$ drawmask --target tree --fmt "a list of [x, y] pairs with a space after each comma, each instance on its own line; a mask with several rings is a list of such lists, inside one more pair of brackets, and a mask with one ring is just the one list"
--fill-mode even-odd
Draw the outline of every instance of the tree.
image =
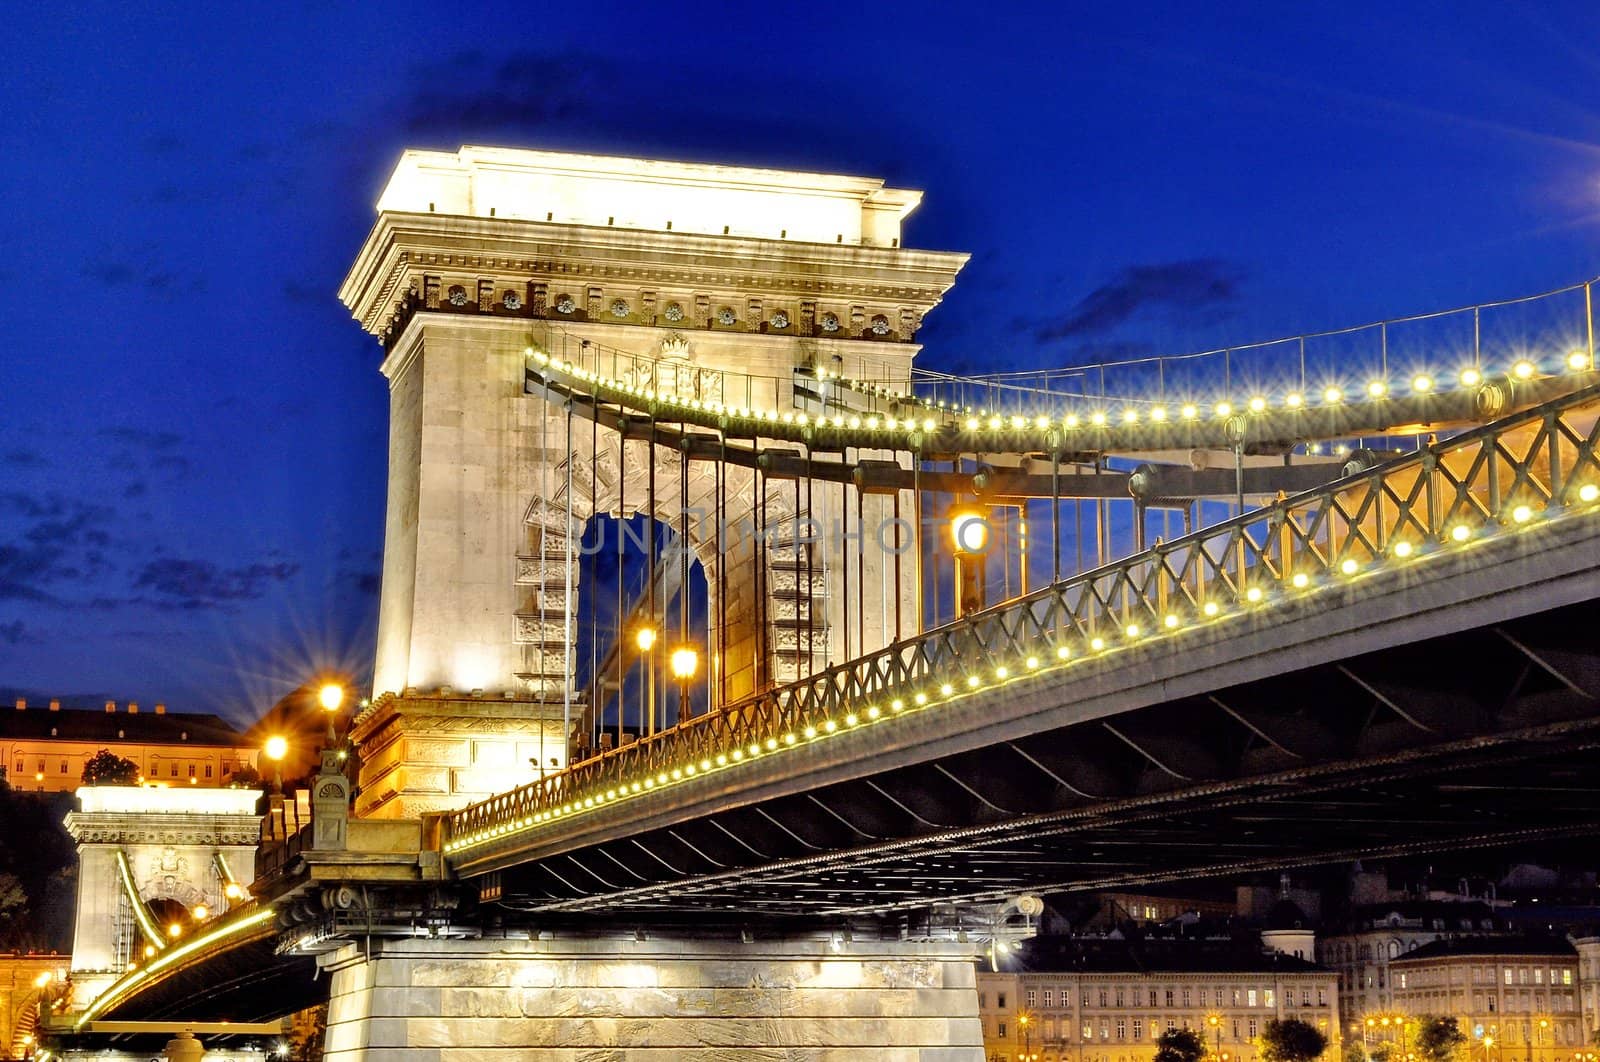
[[1468, 1042], [1468, 1037], [1460, 1030], [1456, 1017], [1430, 1017], [1420, 1019], [1415, 1041], [1417, 1052], [1429, 1062], [1449, 1062], [1461, 1047]]
[[1264, 1025], [1261, 1040], [1261, 1056], [1264, 1062], [1311, 1062], [1323, 1053], [1329, 1043], [1326, 1035], [1309, 1023], [1297, 1019], [1269, 1020]]
[[82, 774], [82, 782], [87, 785], [137, 785], [140, 774], [138, 766], [134, 761], [121, 757], [105, 749], [101, 749], [86, 761]]
[[1198, 1062], [1206, 1053], [1205, 1043], [1199, 1033], [1194, 1030], [1180, 1028], [1164, 1031], [1157, 1040], [1157, 1049], [1152, 1062]]
[[1361, 1043], [1352, 1039], [1348, 1039], [1344, 1042], [1343, 1053], [1343, 1062], [1368, 1062], [1368, 1056]]

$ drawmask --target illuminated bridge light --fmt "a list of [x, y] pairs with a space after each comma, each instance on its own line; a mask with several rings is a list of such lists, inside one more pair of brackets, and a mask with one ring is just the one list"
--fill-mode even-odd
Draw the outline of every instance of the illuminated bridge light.
[[1218, 615], [1220, 611], [1218, 604], [1213, 601], [1207, 601], [1202, 608], [1203, 613], [1208, 617], [1214, 617]]
[[1528, 505], [1518, 505], [1512, 511], [1511, 515], [1514, 522], [1520, 524], [1529, 521], [1533, 515], [1533, 511]]
[[1164, 619], [1164, 624], [1167, 629], [1176, 629], [1180, 624], [1180, 618], [1175, 614], [1168, 613]]
[[1180, 412], [1181, 417], [1186, 420], [1194, 420], [1198, 415], [1198, 411], [1197, 407], [1191, 404], [1186, 404], [1181, 407]]
[[850, 713], [846, 715], [845, 722], [849, 726], [856, 726], [859, 722], [859, 717], [854, 713]]
[[1000, 665], [995, 670], [995, 672], [997, 679], [1003, 680], [1009, 676], [1009, 669], [1004, 665]]
[[1356, 574], [1360, 567], [1357, 561], [1348, 557], [1341, 563], [1340, 568], [1341, 572], [1348, 576]]
[[1580, 501], [1587, 503], [1593, 502], [1600, 498], [1600, 486], [1591, 483], [1585, 484], [1579, 488], [1578, 495]]
[[969, 688], [977, 688], [981, 683], [981, 679], [976, 675], [968, 675], [966, 681], [966, 683]]
[[1293, 575], [1291, 582], [1296, 589], [1304, 589], [1309, 583], [1309, 578], [1305, 572], [1298, 572]]
[[1537, 370], [1535, 365], [1530, 361], [1524, 359], [1516, 362], [1512, 368], [1512, 374], [1516, 379], [1523, 380], [1531, 379]]
[[1040, 666], [1040, 662], [1037, 656], [1029, 655], [1025, 661], [1025, 665], [1029, 670], [1036, 669]]
[[1430, 375], [1424, 374], [1419, 374], [1414, 376], [1411, 382], [1412, 390], [1419, 393], [1427, 393], [1432, 391], [1434, 387], [1434, 382]]
[[1150, 410], [1150, 419], [1155, 422], [1162, 422], [1166, 419], [1167, 411], [1164, 406], [1156, 406]]
[[[809, 725], [804, 728], [803, 734], [806, 739], [813, 739], [817, 736], [818, 732], [814, 726]], [[722, 759], [720, 756], [719, 761]]]
[[953, 686], [949, 683], [943, 683], [940, 688], [940, 694], [945, 697], [948, 697], [952, 695], [954, 691]]
[[1257, 396], [1250, 399], [1249, 404], [1249, 408], [1251, 412], [1259, 414], [1264, 412], [1268, 406], [1265, 398]]
[[1410, 556], [1413, 552], [1413, 548], [1410, 542], [1403, 540], [1395, 543], [1392, 549], [1394, 556], [1404, 559]]
[[1214, 408], [1217, 416], [1225, 418], [1231, 415], [1233, 411], [1233, 407], [1230, 402], [1224, 401], [1218, 403]]
[[1245, 597], [1250, 603], [1257, 603], [1261, 601], [1263, 595], [1261, 589], [1256, 586], [1252, 586], [1247, 589]]
[[1091, 639], [1090, 646], [1091, 649], [1098, 652], [1105, 648], [1105, 642], [1103, 638], [1097, 637]]
[[1287, 408], [1294, 409], [1301, 408], [1304, 400], [1302, 395], [1297, 392], [1291, 392], [1285, 398], [1285, 404]]
[[1387, 384], [1383, 381], [1379, 380], [1373, 380], [1367, 386], [1367, 392], [1370, 397], [1375, 398], [1380, 398], [1387, 394], [1388, 388]]
[[1141, 633], [1140, 627], [1136, 624], [1128, 624], [1125, 629], [1125, 635], [1131, 639], [1135, 639], [1139, 637]]
[[1577, 350], [1568, 355], [1567, 364], [1570, 370], [1577, 371], [1583, 371], [1590, 368], [1590, 357], [1585, 351]]
[[891, 701], [890, 707], [892, 711], [897, 712], [902, 711], [904, 707], [904, 702], [901, 698], [896, 698]]
[[1323, 391], [1323, 399], [1326, 404], [1332, 405], [1340, 403], [1343, 398], [1343, 391], [1337, 387], [1330, 386]]
[[867, 711], [867, 717], [872, 720], [876, 720], [880, 717], [881, 713], [880, 709], [876, 706], [870, 706]]
[[1097, 426], [1103, 426], [1106, 422], [1106, 416], [1104, 412], [1100, 411], [1096, 411], [1091, 414], [1091, 423]]

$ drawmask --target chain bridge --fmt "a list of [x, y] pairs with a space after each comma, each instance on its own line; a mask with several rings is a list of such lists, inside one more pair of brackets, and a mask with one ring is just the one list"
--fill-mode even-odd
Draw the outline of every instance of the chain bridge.
[[374, 698], [349, 724], [357, 794], [332, 758], [302, 799], [277, 799], [264, 822], [252, 896], [194, 939], [122, 974], [74, 1019], [80, 1035], [107, 1018], [268, 1019], [303, 1001], [317, 969], [330, 996], [327, 1058], [486, 1058], [513, 1043], [532, 1058], [589, 1048], [697, 1059], [740, 1048], [791, 1058], [980, 1059], [970, 955], [985, 941], [1028, 931], [1029, 896], [1400, 853], [1529, 842], [1597, 832], [1600, 715], [1600, 376], [1594, 370], [1593, 282], [1525, 299], [1200, 354], [964, 378], [915, 369], [918, 329], [955, 280], [966, 256], [903, 248], [900, 225], [921, 197], [869, 179], [469, 148], [404, 156], [341, 297], [384, 348], [391, 398], [389, 503]]

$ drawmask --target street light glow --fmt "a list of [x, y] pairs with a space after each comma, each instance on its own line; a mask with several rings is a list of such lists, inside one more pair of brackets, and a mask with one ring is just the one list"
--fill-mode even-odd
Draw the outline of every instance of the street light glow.
[[638, 650], [647, 653], [651, 651], [657, 639], [657, 633], [653, 626], [646, 625], [638, 628], [635, 633], [635, 643]]
[[959, 554], [975, 554], [982, 553], [986, 547], [988, 539], [988, 521], [981, 511], [974, 509], [960, 509], [951, 514], [950, 526], [955, 551]]
[[270, 760], [280, 761], [286, 756], [288, 749], [288, 742], [283, 736], [275, 735], [268, 738], [264, 747], [265, 754]]
[[670, 661], [671, 673], [680, 680], [687, 680], [693, 678], [698, 668], [698, 651], [690, 645], [682, 645], [672, 651]]
[[319, 702], [324, 710], [330, 711], [337, 711], [341, 705], [344, 697], [343, 688], [337, 684], [330, 683], [322, 686], [318, 695]]

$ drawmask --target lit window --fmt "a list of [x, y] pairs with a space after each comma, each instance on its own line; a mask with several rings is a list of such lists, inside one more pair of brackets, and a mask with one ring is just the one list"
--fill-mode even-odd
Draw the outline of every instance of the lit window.
[[1053, 1006], [1053, 991], [1050, 989], [1043, 989], [1043, 1006], [1048, 1008]]
[[1143, 1020], [1135, 1017], [1132, 1021], [1132, 1038], [1136, 1041], [1142, 1039], [1143, 1031]]
[[1037, 991], [1030, 988], [1025, 992], [1025, 1006], [1031, 1009], [1037, 1006]]
[[60, 773], [64, 775], [68, 773], [68, 761], [64, 759], [60, 763]]
[[1007, 1034], [1007, 1029], [1005, 1021], [1000, 1021], [997, 1026], [998, 1037], [1005, 1038]]
[[204, 777], [210, 779], [213, 775], [213, 766], [210, 762], [204, 765]]
[[1118, 1018], [1115, 1024], [1115, 1036], [1118, 1041], [1122, 1041], [1126, 1039], [1126, 1019]]

